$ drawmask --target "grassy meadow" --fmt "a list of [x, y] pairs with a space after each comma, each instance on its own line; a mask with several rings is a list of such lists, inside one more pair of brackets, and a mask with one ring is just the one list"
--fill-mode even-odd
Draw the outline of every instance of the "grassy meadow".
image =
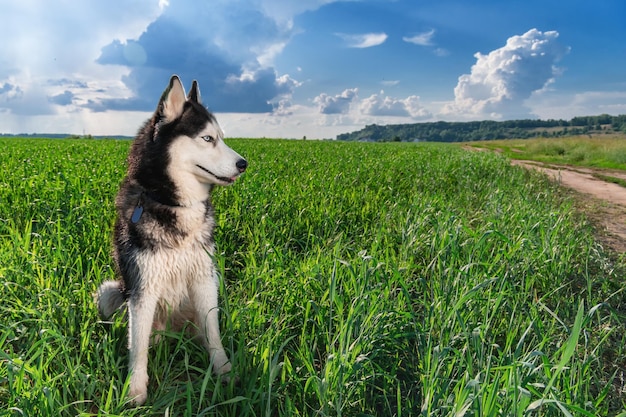
[[126, 327], [122, 313], [109, 322], [99, 320], [92, 295], [101, 281], [114, 277], [110, 254], [114, 196], [124, 173], [129, 141], [0, 139], [0, 415], [14, 416], [518, 416], [599, 416], [624, 414], [626, 353], [624, 267], [595, 243], [591, 226], [573, 209], [565, 194], [541, 175], [511, 166], [502, 154], [469, 152], [450, 144], [366, 143], [233, 139], [227, 142], [250, 162], [249, 171], [231, 187], [217, 189], [212, 198], [217, 212], [217, 260], [223, 281], [221, 322], [224, 342], [240, 380], [224, 386], [211, 375], [209, 361], [202, 347], [188, 337], [166, 332], [149, 355], [150, 392], [146, 405], [137, 409], [126, 405]]
[[626, 170], [626, 135], [612, 135], [576, 136], [548, 139], [534, 139], [504, 140], [471, 142], [466, 145], [500, 151], [512, 159], [524, 159], [555, 164], [566, 164], [579, 166]]

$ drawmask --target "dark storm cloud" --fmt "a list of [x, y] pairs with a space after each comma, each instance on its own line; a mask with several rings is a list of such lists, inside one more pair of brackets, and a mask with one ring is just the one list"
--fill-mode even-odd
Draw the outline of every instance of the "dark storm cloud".
[[212, 110], [220, 112], [268, 112], [272, 110], [271, 102], [281, 95], [289, 93], [295, 84], [281, 79], [272, 68], [260, 68], [255, 55], [261, 52], [280, 36], [280, 32], [273, 21], [260, 13], [252, 11], [240, 11], [236, 17], [241, 23], [237, 33], [231, 33], [234, 25], [223, 24], [224, 17], [212, 10], [209, 4], [183, 1], [173, 3], [135, 40], [116, 40], [103, 47], [97, 62], [103, 65], [122, 65], [130, 68], [130, 73], [122, 79], [134, 96], [124, 99], [105, 99], [88, 103], [87, 107], [93, 109], [132, 110], [151, 111], [172, 74], [178, 74], [188, 89], [193, 79], [197, 79], [200, 85], [203, 102]]
[[72, 104], [72, 101], [74, 97], [73, 93], [67, 90], [62, 93], [57, 95], [51, 96], [48, 97], [48, 101], [54, 104], [65, 106], [66, 105]]

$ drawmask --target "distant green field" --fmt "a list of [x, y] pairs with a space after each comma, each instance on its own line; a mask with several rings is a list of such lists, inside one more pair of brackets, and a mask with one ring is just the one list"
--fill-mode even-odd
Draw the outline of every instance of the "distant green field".
[[531, 139], [484, 141], [467, 143], [468, 146], [479, 147], [502, 151], [509, 157], [515, 159], [524, 159], [557, 164], [567, 164], [579, 166], [626, 170], [626, 138], [622, 135], [598, 135], [593, 137], [581, 136], [547, 139]]
[[0, 139], [0, 415], [14, 416], [164, 416], [616, 416], [625, 409], [623, 370], [626, 363], [624, 266], [609, 258], [594, 240], [591, 229], [556, 186], [538, 174], [511, 166], [501, 154], [468, 152], [452, 144], [361, 143], [236, 139], [227, 142], [251, 163], [245, 175], [232, 186], [215, 191], [217, 259], [223, 278], [222, 307], [223, 340], [241, 382], [223, 386], [209, 372], [209, 360], [202, 347], [188, 337], [166, 332], [149, 353], [149, 401], [137, 410], [126, 405], [126, 327], [121, 313], [111, 322], [99, 321], [92, 296], [100, 281], [113, 278], [110, 251], [114, 196], [124, 173], [129, 141]]

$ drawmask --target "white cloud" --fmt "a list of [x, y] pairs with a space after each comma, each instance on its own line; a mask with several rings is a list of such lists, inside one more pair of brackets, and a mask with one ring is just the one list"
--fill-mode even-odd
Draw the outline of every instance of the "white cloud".
[[284, 117], [276, 114], [221, 113], [216, 116], [227, 137], [249, 137], [292, 138], [300, 139], [305, 136], [310, 139], [334, 139], [338, 134], [361, 129], [364, 122], [346, 114], [319, 114], [316, 108], [309, 106], [295, 105], [289, 108], [289, 117]]
[[556, 42], [559, 34], [555, 31], [542, 32], [536, 29], [532, 29], [522, 35], [509, 38], [506, 45], [487, 54], [475, 53], [476, 62], [472, 67], [470, 73], [461, 75], [454, 90], [456, 100], [443, 109], [443, 115], [463, 115], [472, 117], [507, 118], [530, 117], [529, 110], [524, 104], [524, 100], [528, 99], [533, 92], [541, 90], [554, 81], [560, 70], [554, 66], [570, 49]]
[[[336, 0], [300, 0], [296, 1], [290, 0], [260, 0], [261, 7], [265, 14], [272, 17], [275, 20], [289, 26], [292, 25], [293, 17], [306, 11], [314, 10], [323, 5], [335, 2]], [[224, 0], [227, 2], [232, 0]]]
[[[101, 44], [115, 38], [138, 36], [162, 11], [154, 1], [145, 0], [129, 3], [123, 0], [91, 3], [85, 2], [51, 2], [44, 0], [32, 0], [19, 2], [1, 2], [0, 13], [3, 17], [3, 28], [6, 34], [11, 36], [10, 41], [0, 44], [1, 60], [0, 71], [9, 71], [14, 75], [28, 71], [35, 78], [39, 73], [51, 77], [60, 72], [78, 72], [89, 66], [98, 55]], [[9, 75], [0, 72], [0, 79]]]
[[[589, 92], [576, 93], [572, 102], [572, 106], [576, 108], [593, 109], [591, 114], [600, 114], [604, 113], [611, 114], [626, 114], [626, 91], [587, 91]], [[586, 113], [577, 113], [578, 116]]]
[[345, 89], [340, 95], [330, 95], [323, 93], [317, 96], [313, 101], [317, 106], [318, 112], [326, 117], [324, 122], [330, 125], [354, 125], [372, 123], [397, 123], [407, 118], [414, 120], [424, 120], [432, 117], [432, 113], [422, 105], [418, 96], [412, 95], [405, 98], [388, 97], [382, 90], [379, 94], [374, 94], [361, 100], [358, 96], [358, 88]]
[[[420, 46], [429, 47], [434, 47], [437, 45], [434, 41], [435, 30], [431, 28], [431, 30], [424, 32], [411, 36], [406, 36], [401, 39], [405, 42], [410, 43]], [[439, 57], [444, 57], [449, 55], [451, 53], [446, 49], [441, 47], [437, 47], [432, 50], [433, 54]]]
[[568, 120], [574, 117], [584, 115], [613, 114], [611, 115], [626, 114], [626, 91], [589, 91], [572, 94], [565, 94], [553, 91], [542, 91], [533, 93], [531, 97], [525, 102], [540, 119], [563, 119]]
[[256, 60], [261, 67], [271, 67], [273, 64], [276, 57], [279, 56], [287, 44], [287, 40], [279, 40], [274, 43], [270, 43], [260, 48], [254, 48], [251, 50], [257, 54]]
[[421, 105], [419, 97], [414, 95], [401, 99], [385, 96], [383, 90], [378, 94], [374, 94], [369, 97], [362, 100], [359, 106], [361, 113], [365, 115], [376, 116], [410, 117], [414, 119], [424, 119], [429, 118], [433, 115]]
[[323, 93], [314, 98], [313, 102], [317, 105], [320, 113], [325, 114], [346, 114], [350, 111], [350, 107], [353, 102], [358, 99], [358, 89], [356, 88], [344, 90], [341, 94], [332, 96]]
[[[4, 113], [3, 122], [9, 124], [8, 118], [14, 115], [60, 114], [66, 112], [76, 112], [80, 103], [85, 103], [95, 91], [112, 79], [120, 80], [129, 70], [121, 67], [105, 68], [95, 63], [102, 45], [114, 38], [138, 36], [161, 11], [157, 2], [145, 0], [129, 3], [122, 0], [92, 3], [82, 2], [51, 2], [44, 0], [34, 0], [21, 2], [0, 2], [0, 13], [3, 17], [3, 28], [11, 37], [0, 43], [0, 85], [10, 84], [14, 89], [4, 93], [0, 92], [0, 111]], [[15, 124], [21, 125], [23, 119], [17, 116]]]
[[380, 45], [384, 43], [387, 39], [387, 34], [383, 33], [350, 34], [336, 33], [336, 37], [337, 36], [341, 38], [346, 42], [348, 47], [355, 48], [367, 48]]
[[402, 37], [403, 41], [414, 44], [422, 46], [429, 46], [433, 45], [433, 38], [435, 33], [435, 29], [431, 29], [431, 30], [408, 37]]

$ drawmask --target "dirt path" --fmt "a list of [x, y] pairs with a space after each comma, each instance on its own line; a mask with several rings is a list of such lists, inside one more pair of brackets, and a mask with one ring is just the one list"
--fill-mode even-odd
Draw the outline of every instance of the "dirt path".
[[578, 192], [581, 198], [576, 198], [577, 207], [585, 212], [588, 217], [599, 231], [599, 241], [619, 254], [626, 254], [626, 188], [597, 178], [594, 174], [609, 176], [626, 180], [626, 172], [620, 171], [606, 170], [566, 166], [546, 165], [532, 161], [512, 160], [512, 164], [541, 171], [562, 185]]

